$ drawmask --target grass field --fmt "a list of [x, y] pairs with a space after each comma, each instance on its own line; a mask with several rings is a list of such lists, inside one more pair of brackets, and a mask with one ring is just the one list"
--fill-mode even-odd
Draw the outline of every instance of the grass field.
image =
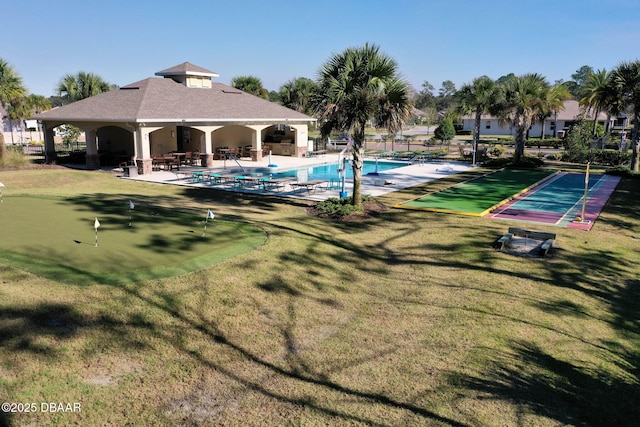
[[[623, 178], [591, 232], [555, 228], [557, 247], [549, 259], [519, 258], [492, 250], [491, 243], [513, 223], [432, 212], [394, 209], [360, 223], [332, 223], [309, 216], [303, 201], [119, 180], [108, 173], [58, 170], [0, 171], [5, 201], [0, 208], [19, 196], [55, 200], [84, 200], [152, 201], [155, 207], [194, 214], [213, 209], [219, 221], [258, 227], [268, 238], [256, 248], [201, 269], [170, 277], [125, 282], [102, 281], [99, 274], [82, 284], [68, 283], [29, 271], [3, 259], [0, 263], [0, 394], [5, 402], [36, 403], [36, 413], [0, 413], [0, 426], [67, 425], [97, 426], [324, 425], [531, 426], [635, 426], [640, 418], [640, 266], [640, 201], [637, 181]], [[380, 197], [388, 207], [473, 177], [479, 170]], [[42, 412], [41, 402], [80, 403], [81, 412]], [[3, 237], [17, 232], [15, 222], [2, 218]], [[156, 256], [153, 244], [135, 257]], [[92, 227], [86, 236], [68, 238], [92, 242]], [[45, 249], [32, 258], [49, 262]], [[83, 205], [84, 217], [90, 221], [95, 215]], [[62, 248], [53, 248], [59, 257], [68, 253]], [[87, 252], [103, 248], [81, 245]]]

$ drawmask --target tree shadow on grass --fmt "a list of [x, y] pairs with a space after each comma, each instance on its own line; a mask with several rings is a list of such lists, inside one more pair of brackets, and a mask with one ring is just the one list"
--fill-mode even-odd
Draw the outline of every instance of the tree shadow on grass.
[[[606, 370], [595, 367], [580, 366], [568, 357], [564, 358], [553, 356], [543, 349], [531, 343], [515, 341], [512, 345], [513, 355], [503, 355], [494, 359], [488, 369], [488, 374], [482, 377], [454, 374], [452, 380], [463, 388], [476, 391], [527, 408], [533, 413], [552, 419], [564, 425], [613, 426], [636, 426], [640, 415], [640, 407], [637, 403], [640, 398], [640, 390], [637, 383], [637, 378], [624, 378], [614, 377]], [[637, 355], [633, 355], [630, 360], [637, 365], [638, 361]]]

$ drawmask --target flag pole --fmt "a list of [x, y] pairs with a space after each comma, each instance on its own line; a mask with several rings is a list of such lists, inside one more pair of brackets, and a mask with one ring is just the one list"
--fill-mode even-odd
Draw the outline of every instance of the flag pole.
[[585, 186], [583, 198], [583, 203], [581, 215], [581, 222], [585, 222], [586, 200], [587, 200], [588, 188], [589, 180], [590, 162], [588, 162], [587, 165], [585, 179]]

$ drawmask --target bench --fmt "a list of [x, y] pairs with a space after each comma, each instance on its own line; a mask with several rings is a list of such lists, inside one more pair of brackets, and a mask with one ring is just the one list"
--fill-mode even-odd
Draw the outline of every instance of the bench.
[[508, 246], [511, 241], [513, 237], [513, 233], [507, 233], [494, 242], [494, 248], [498, 250], [504, 250], [505, 247]]
[[556, 238], [556, 233], [546, 232], [526, 229], [515, 227], [510, 227], [507, 234], [503, 236], [494, 243], [494, 248], [502, 250], [510, 243], [514, 236], [523, 237], [526, 239], [530, 239], [538, 241], [542, 241], [538, 249], [539, 255], [545, 257], [552, 248]]
[[531, 238], [531, 239], [544, 241], [549, 239], [554, 240], [556, 239], [556, 233], [552, 233], [539, 231], [531, 230], [515, 227], [509, 227], [508, 232], [516, 236], [520, 237]]
[[552, 247], [554, 242], [554, 239], [546, 239], [541, 245], [539, 250], [539, 254], [544, 257], [545, 256], [546, 256]]

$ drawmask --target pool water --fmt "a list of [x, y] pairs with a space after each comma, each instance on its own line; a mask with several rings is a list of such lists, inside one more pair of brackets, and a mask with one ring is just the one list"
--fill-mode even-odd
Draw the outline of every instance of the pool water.
[[[328, 181], [332, 178], [339, 178], [339, 173], [338, 171], [339, 163], [333, 163], [331, 164], [325, 164], [273, 173], [273, 178], [278, 178], [285, 177], [289, 178], [293, 177], [300, 181], [311, 180], [324, 180]], [[377, 172], [382, 172], [400, 167], [407, 166], [408, 162], [399, 162], [379, 161], [377, 167]], [[363, 168], [363, 176], [367, 174], [376, 172], [376, 161], [365, 160]], [[346, 169], [346, 178], [353, 178], [352, 166], [349, 162]]]

